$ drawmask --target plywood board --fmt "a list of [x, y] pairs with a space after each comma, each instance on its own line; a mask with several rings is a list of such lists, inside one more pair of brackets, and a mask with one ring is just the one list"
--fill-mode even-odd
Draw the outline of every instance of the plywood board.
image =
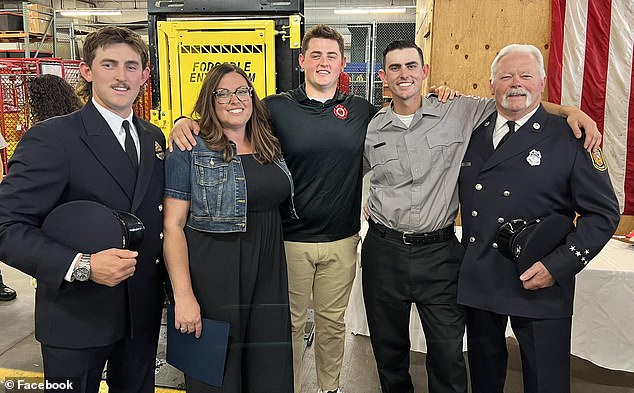
[[550, 0], [488, 0], [484, 3], [480, 0], [419, 0], [429, 10], [425, 21], [430, 27], [429, 36], [425, 38], [425, 27], [421, 27], [417, 33], [417, 42], [429, 53], [427, 61], [431, 66], [429, 84], [447, 84], [465, 93], [487, 97], [491, 96], [488, 84], [491, 62], [500, 49], [512, 43], [532, 44], [539, 48], [544, 55], [547, 64], [550, 35]]

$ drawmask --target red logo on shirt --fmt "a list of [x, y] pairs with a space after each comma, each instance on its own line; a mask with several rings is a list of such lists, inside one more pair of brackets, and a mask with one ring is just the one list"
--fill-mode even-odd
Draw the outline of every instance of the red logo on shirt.
[[333, 111], [333, 112], [336, 117], [343, 120], [347, 119], [348, 115], [348, 110], [342, 105], [340, 104], [336, 106], [335, 107]]

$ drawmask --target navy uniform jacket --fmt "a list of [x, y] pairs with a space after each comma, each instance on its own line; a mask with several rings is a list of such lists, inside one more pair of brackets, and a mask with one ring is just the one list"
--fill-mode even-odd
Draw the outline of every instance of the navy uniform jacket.
[[[129, 334], [138, 337], [152, 334], [159, 324], [163, 297], [161, 284], [162, 268], [157, 262], [161, 255], [162, 203], [164, 176], [162, 155], [165, 145], [165, 138], [158, 128], [136, 117], [134, 121], [140, 140], [140, 161], [137, 179], [126, 154], [106, 122], [90, 101], [82, 109], [66, 116], [56, 117], [34, 125], [22, 138], [9, 164], [9, 174], [0, 185], [0, 260], [36, 278], [37, 282], [35, 316], [36, 338], [45, 345], [69, 348], [83, 348], [109, 345]], [[83, 250], [71, 249], [51, 240], [39, 229], [47, 214], [60, 204], [75, 200], [90, 200], [99, 202], [113, 209], [129, 211], [139, 217], [145, 226], [144, 240], [139, 247], [135, 275], [112, 288], [91, 282], [66, 282], [64, 277], [75, 255]]]
[[[530, 119], [499, 149], [493, 151], [492, 136], [497, 112], [474, 131], [462, 164], [459, 179], [459, 189], [463, 229], [462, 241], [466, 251], [459, 277], [458, 300], [461, 304], [506, 315], [536, 318], [561, 318], [572, 316], [575, 276], [598, 253], [613, 234], [619, 222], [619, 208], [605, 164], [597, 159], [593, 160], [588, 152], [583, 149], [582, 142], [575, 139], [565, 119], [550, 115], [541, 106]], [[576, 211], [580, 215], [574, 228], [567, 237], [565, 243], [543, 258], [542, 262], [557, 281], [552, 287], [531, 291], [524, 289], [519, 278], [521, 274], [511, 260], [504, 257], [494, 246], [496, 231], [504, 221], [520, 218], [530, 220], [556, 213], [574, 218]]]

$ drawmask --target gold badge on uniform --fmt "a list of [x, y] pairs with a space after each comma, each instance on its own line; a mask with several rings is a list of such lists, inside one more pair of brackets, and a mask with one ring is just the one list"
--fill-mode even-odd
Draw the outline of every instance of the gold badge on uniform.
[[165, 152], [161, 145], [156, 141], [155, 142], [155, 154], [158, 159], [163, 160], [164, 160], [165, 154]]
[[590, 154], [593, 165], [597, 170], [601, 171], [605, 171], [607, 168], [607, 164], [604, 159], [601, 148], [598, 148], [597, 150], [591, 153], [588, 154]]

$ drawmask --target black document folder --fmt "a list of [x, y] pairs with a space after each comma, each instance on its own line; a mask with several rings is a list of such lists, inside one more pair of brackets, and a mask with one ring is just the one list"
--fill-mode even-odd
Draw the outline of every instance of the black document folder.
[[202, 318], [203, 327], [200, 338], [196, 338], [194, 333], [188, 334], [181, 333], [174, 325], [174, 308], [173, 304], [167, 304], [167, 362], [192, 378], [210, 385], [222, 387], [227, 348], [230, 324], [226, 322]]

